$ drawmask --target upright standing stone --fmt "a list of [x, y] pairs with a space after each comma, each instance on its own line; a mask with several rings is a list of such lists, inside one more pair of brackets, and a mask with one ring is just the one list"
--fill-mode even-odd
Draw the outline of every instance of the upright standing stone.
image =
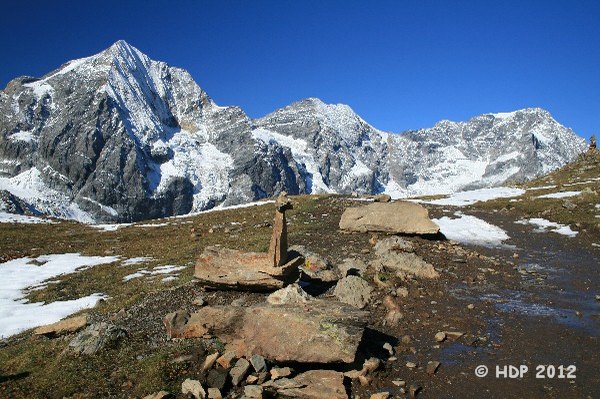
[[278, 197], [276, 201], [276, 212], [274, 222], [273, 232], [268, 253], [268, 258], [273, 261], [273, 267], [279, 267], [287, 263], [287, 251], [288, 247], [287, 242], [287, 226], [285, 214], [285, 210], [293, 209], [292, 205], [286, 193], [282, 192]]

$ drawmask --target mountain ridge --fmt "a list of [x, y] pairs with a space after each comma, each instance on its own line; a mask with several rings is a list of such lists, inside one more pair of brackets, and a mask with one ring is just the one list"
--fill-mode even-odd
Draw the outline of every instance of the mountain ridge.
[[292, 194], [328, 192], [389, 193], [395, 197], [449, 192], [467, 188], [500, 184], [508, 179], [526, 180], [562, 166], [585, 149], [585, 141], [554, 120], [548, 112], [537, 107], [510, 112], [476, 116], [465, 122], [440, 121], [430, 128], [406, 131], [396, 134], [376, 129], [345, 104], [327, 104], [314, 97], [297, 101], [254, 120], [238, 106], [218, 106], [187, 71], [150, 58], [124, 41], [119, 41], [98, 54], [70, 61], [40, 78], [24, 77], [13, 79], [0, 95], [0, 188], [11, 192], [41, 213], [86, 221], [129, 221], [188, 213], [221, 205], [230, 205], [272, 196], [284, 190]]

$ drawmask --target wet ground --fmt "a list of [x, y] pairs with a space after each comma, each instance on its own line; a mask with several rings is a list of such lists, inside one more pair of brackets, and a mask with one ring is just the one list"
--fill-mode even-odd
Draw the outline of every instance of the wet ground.
[[[490, 279], [487, 285], [456, 284], [448, 290], [456, 299], [491, 306], [482, 311], [479, 317], [486, 322], [486, 334], [492, 345], [474, 350], [472, 346], [458, 343], [447, 346], [440, 353], [441, 362], [450, 366], [447, 371], [456, 391], [435, 384], [428, 389], [428, 397], [476, 397], [473, 393], [478, 392], [489, 397], [507, 397], [595, 398], [600, 396], [600, 373], [597, 368], [600, 361], [600, 303], [594, 297], [600, 293], [600, 255], [588, 242], [550, 232], [535, 232], [535, 227], [517, 224], [511, 219], [498, 213], [464, 212], [476, 216], [504, 229], [511, 238], [505, 245], [494, 248], [471, 247], [484, 255], [495, 258], [499, 264], [498, 269], [509, 268], [518, 273], [513, 280]], [[527, 372], [515, 377], [501, 373], [497, 375], [497, 367], [504, 372], [506, 366], [514, 366]], [[476, 366], [486, 366], [490, 373], [481, 378], [475, 377]]]

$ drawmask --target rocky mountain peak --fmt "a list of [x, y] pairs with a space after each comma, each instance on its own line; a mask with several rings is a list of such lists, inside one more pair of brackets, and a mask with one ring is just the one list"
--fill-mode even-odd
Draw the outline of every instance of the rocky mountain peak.
[[563, 165], [585, 149], [584, 141], [554, 120], [548, 112], [538, 108], [478, 116], [466, 122], [441, 121], [432, 128], [393, 134], [382, 132], [365, 121], [347, 104], [327, 104], [315, 97], [301, 100], [252, 121], [240, 107], [218, 107], [185, 70], [152, 59], [121, 39], [98, 54], [68, 62], [39, 79], [26, 77], [13, 80], [0, 95], [0, 189], [8, 190], [38, 212], [87, 221], [130, 221], [198, 211], [221, 204], [230, 205], [272, 196], [284, 190], [292, 194], [327, 192], [388, 193], [396, 197], [450, 192], [474, 186], [480, 187], [500, 184], [508, 179], [529, 179]]

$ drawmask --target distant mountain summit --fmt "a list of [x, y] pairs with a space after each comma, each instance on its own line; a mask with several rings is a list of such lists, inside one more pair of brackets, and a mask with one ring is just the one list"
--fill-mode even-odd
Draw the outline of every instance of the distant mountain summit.
[[498, 185], [508, 180], [523, 180], [533, 178], [564, 165], [585, 149], [585, 141], [555, 121], [547, 111], [535, 108], [500, 114], [486, 114], [464, 122], [441, 121], [431, 128], [394, 134], [383, 132], [371, 126], [346, 105], [328, 105], [314, 98], [299, 101], [253, 121], [238, 107], [220, 107], [197, 85], [188, 72], [151, 59], [124, 41], [119, 41], [95, 56], [71, 61], [41, 78], [21, 77], [10, 82], [0, 94], [0, 190], [8, 191], [29, 207], [28, 211], [84, 221], [129, 221], [181, 214], [273, 196], [284, 189], [292, 194], [334, 192], [388, 193], [398, 197], [411, 195], [445, 193], [466, 188]]

